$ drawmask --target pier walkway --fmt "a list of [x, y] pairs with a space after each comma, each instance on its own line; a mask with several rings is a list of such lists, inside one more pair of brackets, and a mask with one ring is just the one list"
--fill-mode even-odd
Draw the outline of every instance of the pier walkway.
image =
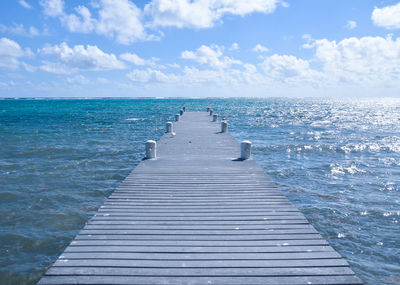
[[168, 284], [173, 285], [194, 284], [244, 285], [259, 284], [363, 284], [346, 262], [321, 236], [268, 178], [255, 160], [238, 160], [240, 149], [238, 142], [228, 133], [220, 133], [220, 123], [211, 122], [211, 118], [206, 112], [186, 112], [174, 126], [175, 135], [166, 133], [157, 143], [157, 159], [143, 160], [113, 193], [42, 278], [38, 284], [140, 284], [147, 285]]

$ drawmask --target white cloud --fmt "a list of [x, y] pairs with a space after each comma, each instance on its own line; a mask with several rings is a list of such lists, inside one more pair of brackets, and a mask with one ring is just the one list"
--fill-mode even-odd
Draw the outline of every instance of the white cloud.
[[36, 67], [31, 65], [24, 62], [20, 62], [20, 65], [25, 71], [32, 72], [36, 71], [37, 69]]
[[141, 70], [139, 69], [132, 70], [129, 74], [125, 75], [131, 80], [135, 82], [145, 83], [150, 82], [175, 82], [175, 75], [172, 74], [168, 75], [164, 74], [162, 71], [154, 69], [149, 68]]
[[4, 33], [8, 33], [21, 36], [34, 37], [39, 35], [40, 33], [35, 27], [31, 26], [27, 29], [26, 30], [23, 24], [13, 24], [13, 26], [6, 26], [2, 24], [0, 24], [0, 32]]
[[137, 41], [157, 39], [147, 34], [143, 25], [143, 19], [142, 11], [132, 2], [128, 0], [101, 0], [93, 5], [97, 10], [98, 18], [93, 18], [92, 14], [88, 8], [84, 6], [79, 6], [75, 7], [75, 13], [69, 14], [65, 12], [64, 6], [64, 1], [60, 0], [42, 0], [40, 3], [44, 9], [44, 14], [50, 17], [55, 17], [59, 18], [61, 22], [70, 32], [87, 33], [94, 32], [100, 35], [104, 35], [117, 41], [122, 44], [130, 44]]
[[276, 54], [265, 57], [257, 65], [249, 62], [242, 63], [223, 55], [223, 47], [214, 45], [210, 46], [202, 46], [194, 51], [185, 51], [181, 52], [181, 58], [192, 60], [202, 65], [205, 69], [194, 66], [186, 66], [171, 73], [154, 69], [135, 70], [127, 75], [132, 81], [144, 84], [149, 83], [167, 84], [176, 88], [180, 86], [194, 86], [199, 87], [218, 86], [230, 89], [247, 86], [265, 88], [274, 88], [278, 90], [287, 90], [287, 88], [299, 88], [303, 90], [321, 92], [317, 90], [358, 90], [372, 87], [383, 88], [390, 86], [400, 87], [400, 39], [376, 37], [348, 38], [338, 42], [325, 39], [314, 40], [311, 36], [304, 36], [308, 41], [307, 48], [313, 49], [313, 54], [310, 59], [299, 58], [292, 55], [282, 55]]
[[27, 9], [32, 9], [32, 6], [24, 0], [19, 0], [18, 3], [23, 7]]
[[97, 82], [101, 83], [102, 84], [109, 84], [111, 81], [108, 79], [103, 77], [99, 77], [98, 79], [97, 77]]
[[7, 82], [0, 82], [0, 89], [5, 89], [9, 90], [14, 87], [19, 85], [15, 82], [16, 81], [10, 80]]
[[303, 34], [302, 37], [302, 39], [306, 40], [306, 43], [301, 46], [302, 48], [309, 49], [313, 48], [314, 46], [315, 38], [314, 40], [310, 34]]
[[47, 56], [53, 56], [59, 61], [55, 62], [44, 61], [41, 67], [42, 70], [53, 73], [67, 74], [81, 70], [114, 70], [126, 68], [125, 64], [117, 59], [117, 57], [113, 54], [108, 54], [102, 51], [96, 46], [87, 45], [86, 49], [83, 45], [76, 45], [71, 48], [64, 42], [59, 45], [51, 46], [46, 46], [40, 50], [40, 54]]
[[10, 85], [6, 82], [1, 82], [0, 80], [0, 88], [8, 88], [9, 86]]
[[281, 3], [282, 7], [286, 8], [290, 7], [290, 4], [286, 2], [282, 1]]
[[308, 61], [291, 56], [285, 55], [274, 55], [266, 58], [258, 65], [263, 72], [260, 72], [256, 65], [249, 63], [243, 63], [237, 60], [224, 56], [222, 47], [215, 45], [208, 46], [204, 45], [193, 51], [183, 51], [180, 58], [194, 60], [207, 68], [201, 69], [194, 66], [186, 66], [175, 73], [164, 73], [158, 70], [153, 69], [135, 70], [126, 75], [128, 78], [135, 82], [146, 83], [150, 82], [155, 83], [175, 85], [194, 86], [224, 86], [228, 88], [235, 86], [255, 85], [262, 86], [281, 84], [287, 84], [299, 86], [303, 84], [310, 84], [315, 85], [315, 81], [321, 79], [322, 75], [318, 72], [311, 69]]
[[204, 84], [209, 84], [226, 85], [228, 82], [233, 83], [237, 80], [231, 76], [228, 71], [224, 70], [201, 70], [195, 67], [189, 67], [187, 66], [182, 69], [180, 74], [171, 73], [167, 74], [159, 70], [149, 68], [142, 70], [137, 69], [132, 71], [126, 75], [131, 81], [144, 84], [151, 83], [165, 84], [175, 86], [179, 85], [188, 86], [200, 86]]
[[120, 58], [135, 65], [142, 66], [150, 66], [154, 67], [156, 65], [156, 61], [159, 59], [154, 57], [152, 58], [147, 60], [140, 57], [135, 54], [129, 53], [125, 53], [120, 55]]
[[350, 20], [348, 21], [347, 22], [345, 27], [349, 30], [352, 30], [356, 28], [357, 26], [357, 22]]
[[44, 9], [44, 14], [49, 17], [54, 17], [63, 16], [64, 14], [64, 2], [61, 0], [41, 0], [40, 3], [40, 4]]
[[212, 84], [222, 86], [229, 84], [237, 84], [237, 79], [231, 74], [229, 70], [201, 70], [195, 67], [185, 67], [183, 71], [183, 75], [181, 77], [181, 82], [183, 82], [187, 85], [193, 85], [197, 86], [206, 84]]
[[387, 29], [399, 29], [400, 27], [400, 3], [398, 3], [398, 4], [381, 8], [379, 8], [375, 7], [372, 14], [371, 18], [375, 25], [386, 28]]
[[217, 45], [205, 46], [207, 45], [203, 45], [195, 51], [185, 51], [181, 53], [181, 58], [186, 59], [190, 59], [204, 65], [207, 65], [213, 68], [226, 68], [234, 64], [241, 64], [241, 62], [239, 61], [223, 55], [222, 50], [223, 48]]
[[241, 0], [153, 0], [146, 4], [143, 10], [137, 7], [134, 2], [127, 0], [94, 0], [90, 2], [92, 13], [88, 7], [82, 6], [75, 7], [72, 13], [65, 12], [65, 4], [64, 0], [41, 0], [40, 3], [43, 8], [44, 14], [49, 17], [59, 18], [60, 22], [71, 32], [85, 33], [89, 33], [93, 32], [113, 39], [122, 44], [130, 44], [134, 42], [148, 40], [158, 40], [159, 36], [152, 34], [148, 34], [150, 29], [156, 30], [162, 36], [162, 32], [156, 28], [169, 26], [181, 28], [211, 28], [216, 22], [221, 22], [224, 15], [231, 15], [244, 16], [253, 13], [273, 13], [279, 4], [284, 7], [288, 7], [287, 3], [281, 0], [255, 0], [251, 1]]
[[217, 22], [226, 14], [244, 16], [248, 14], [256, 12], [261, 13], [270, 13], [274, 12], [278, 4], [283, 2], [280, 0], [252, 0], [254, 1], [238, 0], [234, 1], [230, 0], [216, 0], [212, 1], [196, 0], [154, 0], [145, 6], [145, 13], [152, 16], [152, 26], [172, 26], [180, 28], [186, 27], [195, 28], [207, 28], [211, 27]]
[[34, 27], [30, 26], [28, 31], [27, 32], [28, 35], [32, 37], [39, 35], [39, 31]]
[[76, 75], [78, 76], [71, 77], [67, 77], [66, 80], [69, 84], [80, 85], [87, 85], [92, 83], [89, 79], [82, 75]]
[[185, 66], [181, 69], [179, 65], [173, 64], [165, 65], [174, 68], [180, 68], [172, 73], [165, 72], [155, 69], [148, 68], [139, 70], [139, 69], [134, 70], [126, 75], [131, 81], [143, 84], [151, 83], [166, 84], [170, 86], [201, 87], [213, 85], [214, 86], [229, 86], [227, 87], [237, 86], [240, 84], [262, 84], [266, 76], [259, 73], [256, 66], [248, 63], [244, 64], [234, 59], [224, 56], [223, 51], [223, 47], [215, 45], [208, 46], [204, 45], [193, 51], [185, 51], [180, 54], [183, 59], [189, 59], [199, 63], [206, 68], [200, 69], [194, 66]]
[[257, 44], [252, 50], [252, 51], [257, 52], [267, 52], [270, 50], [266, 47], [261, 45], [262, 44]]
[[21, 65], [22, 64], [19, 59], [22, 57], [28, 57], [33, 56], [33, 54], [29, 49], [23, 50], [18, 43], [14, 41], [7, 38], [0, 38], [0, 68], [11, 69], [18, 69]]
[[142, 17], [141, 10], [133, 3], [127, 0], [102, 0], [100, 6], [99, 17], [96, 31], [101, 34], [114, 38], [120, 43], [125, 44], [129, 44], [136, 41], [154, 39], [154, 37], [148, 36], [145, 31], [142, 22]]
[[236, 43], [233, 43], [229, 49], [231, 51], [239, 50], [240, 49], [239, 44], [235, 42]]
[[312, 44], [315, 49], [315, 60], [323, 67], [323, 71], [327, 77], [336, 82], [367, 85], [376, 85], [390, 83], [398, 84], [398, 79], [400, 75], [400, 38], [394, 40], [389, 36], [385, 38], [381, 37], [376, 37], [348, 38], [338, 42], [325, 39], [317, 40]]
[[69, 31], [73, 32], [88, 33], [93, 32], [96, 26], [96, 22], [91, 16], [89, 9], [83, 6], [79, 6], [75, 8], [75, 10], [76, 14], [63, 14], [61, 17], [61, 22], [67, 27]]
[[167, 64], [168, 67], [175, 68], [180, 68], [180, 65], [176, 63], [170, 63], [172, 64]]
[[262, 85], [266, 82], [270, 83], [271, 81], [264, 75], [260, 74], [255, 66], [251, 64], [244, 64], [244, 69], [201, 69], [191, 66], [185, 66], [180, 72], [174, 73], [162, 73], [161, 71], [152, 69], [139, 70], [135, 70], [126, 75], [127, 77], [134, 82], [150, 86], [154, 86], [158, 85], [167, 86], [180, 89], [181, 87], [190, 88], [194, 87], [199, 88], [219, 87], [220, 92], [222, 92], [224, 88], [229, 88], [241, 86], [257, 85]]
[[266, 58], [260, 65], [267, 77], [280, 81], [287, 82], [304, 84], [305, 83], [310, 83], [314, 84], [322, 75], [318, 72], [311, 69], [308, 61], [301, 59], [295, 57], [291, 55], [281, 55], [275, 54], [271, 56]]
[[248, 63], [244, 63], [246, 64], [243, 64], [244, 70], [241, 75], [242, 80], [244, 83], [254, 85], [261, 84], [266, 81], [268, 81], [265, 76], [258, 71], [256, 66], [252, 64]]
[[[224, 56], [221, 48], [203, 46], [194, 52], [183, 52], [181, 57], [191, 59], [218, 70], [199, 70], [193, 67], [185, 67], [181, 80], [189, 82], [209, 82], [217, 84], [226, 84], [228, 86], [233, 84], [242, 85], [275, 86], [279, 88], [293, 87], [312, 88], [316, 90], [320, 88], [329, 88], [333, 89], [349, 87], [353, 88], [380, 87], [395, 86], [400, 87], [400, 38], [394, 39], [389, 36], [385, 38], [379, 37], [346, 38], [338, 42], [325, 39], [314, 40], [310, 35], [303, 37], [308, 40], [307, 48], [312, 48], [314, 53], [310, 59], [299, 58], [292, 55], [283, 55], [275, 54], [264, 58], [257, 66], [248, 62], [236, 66], [224, 63]], [[215, 78], [219, 83], [211, 78]]]

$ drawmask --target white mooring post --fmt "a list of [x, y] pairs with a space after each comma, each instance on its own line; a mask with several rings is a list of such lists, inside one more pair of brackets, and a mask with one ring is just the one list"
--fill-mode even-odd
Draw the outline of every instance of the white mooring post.
[[213, 111], [214, 110], [210, 109], [209, 114], [211, 117], [213, 115]]
[[172, 133], [173, 131], [173, 123], [171, 122], [167, 122], [166, 125], [166, 132], [168, 133]]
[[179, 121], [180, 117], [179, 113], [178, 115], [177, 113], [175, 116], [175, 121]]
[[217, 122], [218, 116], [219, 115], [215, 114], [213, 116], [213, 121], [212, 119], [213, 122]]
[[180, 110], [180, 116], [183, 116], [184, 111], [182, 110]]
[[145, 145], [146, 151], [146, 159], [152, 159], [156, 158], [156, 142], [153, 140], [148, 140]]
[[251, 155], [251, 142], [247, 140], [241, 142], [241, 156], [240, 158], [244, 160], [249, 159]]
[[226, 133], [227, 131], [228, 125], [227, 121], [222, 121], [221, 124], [221, 133]]

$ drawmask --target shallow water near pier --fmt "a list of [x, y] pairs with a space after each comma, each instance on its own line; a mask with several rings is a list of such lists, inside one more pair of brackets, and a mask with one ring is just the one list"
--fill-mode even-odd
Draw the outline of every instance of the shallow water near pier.
[[184, 105], [190, 111], [203, 111], [210, 106], [221, 116], [229, 120], [229, 130], [238, 141], [247, 139], [253, 142], [253, 156], [270, 177], [336, 250], [347, 259], [352, 268], [366, 284], [400, 284], [400, 124], [400, 99], [335, 100], [325, 99], [137, 99], [43, 100], [0, 100], [0, 243], [0, 284], [35, 284], [46, 268], [50, 266], [103, 202], [140, 161], [144, 153], [144, 141], [162, 136], [167, 121], [172, 121], [176, 112]]

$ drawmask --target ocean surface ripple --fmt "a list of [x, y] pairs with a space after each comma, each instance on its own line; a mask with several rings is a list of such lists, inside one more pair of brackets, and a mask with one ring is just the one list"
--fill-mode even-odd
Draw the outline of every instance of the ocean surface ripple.
[[55, 260], [103, 202], [140, 161], [144, 152], [143, 145], [146, 140], [158, 138], [163, 134], [166, 120], [172, 121], [177, 110], [185, 105], [188, 110], [202, 110], [210, 106], [229, 121], [229, 131], [239, 140], [250, 139], [253, 144], [253, 155], [271, 178], [332, 246], [349, 261], [352, 268], [366, 284], [400, 284], [400, 156], [400, 99], [129, 99], [106, 99], [70, 100], [0, 100], [0, 212], [0, 284], [35, 284], [43, 273]]

